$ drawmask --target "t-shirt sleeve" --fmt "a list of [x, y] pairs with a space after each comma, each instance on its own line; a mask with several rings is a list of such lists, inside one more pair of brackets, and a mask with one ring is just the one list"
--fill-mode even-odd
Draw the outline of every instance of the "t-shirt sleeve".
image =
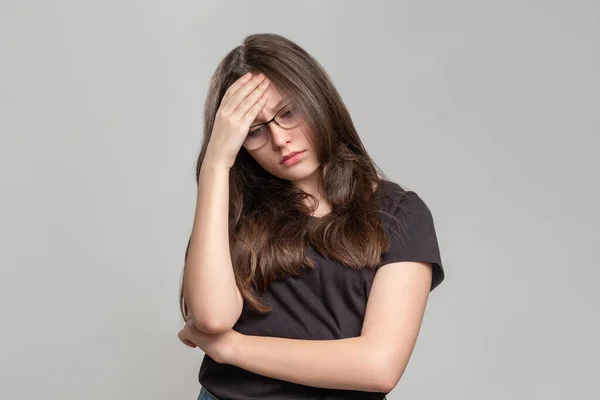
[[384, 219], [384, 224], [390, 245], [388, 251], [382, 253], [381, 263], [378, 268], [389, 263], [404, 261], [428, 262], [432, 264], [433, 272], [430, 292], [444, 280], [445, 274], [441, 259], [439, 247], [432, 213], [426, 204], [417, 193], [410, 191], [402, 191], [389, 196]]

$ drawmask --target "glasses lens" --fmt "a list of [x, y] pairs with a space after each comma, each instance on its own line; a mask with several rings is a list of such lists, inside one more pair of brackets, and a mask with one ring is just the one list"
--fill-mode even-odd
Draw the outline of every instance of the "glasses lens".
[[259, 148], [267, 142], [269, 133], [267, 127], [264, 125], [258, 125], [250, 128], [249, 132], [242, 146], [249, 150], [253, 150]]
[[[258, 125], [251, 127], [242, 146], [249, 150], [253, 150], [258, 148], [267, 143], [268, 139], [269, 131], [266, 125]], [[296, 112], [294, 106], [290, 104], [281, 109], [275, 118], [275, 122], [284, 129], [290, 129], [296, 127], [299, 121], [299, 113]]]
[[296, 111], [292, 105], [288, 105], [282, 109], [278, 114], [276, 118], [277, 123], [283, 128], [288, 129], [295, 127], [298, 123], [298, 117]]

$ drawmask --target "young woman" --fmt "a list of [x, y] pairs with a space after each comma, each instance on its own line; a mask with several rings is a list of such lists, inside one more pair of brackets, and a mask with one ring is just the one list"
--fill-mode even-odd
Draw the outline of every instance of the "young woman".
[[362, 144], [348, 112], [326, 72], [303, 48], [276, 34], [254, 34], [225, 56], [212, 78], [205, 108], [204, 140], [197, 164], [198, 195], [194, 224], [186, 252], [180, 295], [181, 312], [187, 325], [177, 334], [183, 343], [206, 352], [198, 376], [202, 387], [199, 399], [385, 399], [403, 374], [415, 344], [430, 292], [445, 278], [432, 216], [424, 201], [415, 193], [383, 177]]

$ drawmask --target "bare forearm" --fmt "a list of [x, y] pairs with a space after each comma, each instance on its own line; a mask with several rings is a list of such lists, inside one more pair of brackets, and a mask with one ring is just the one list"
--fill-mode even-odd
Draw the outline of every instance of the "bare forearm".
[[211, 164], [203, 164], [200, 174], [196, 210], [187, 262], [185, 267], [184, 280], [186, 299], [192, 315], [199, 329], [213, 333], [217, 327], [231, 327], [239, 317], [241, 311], [242, 299], [235, 282], [230, 253], [228, 227], [229, 183], [229, 169], [225, 167]]
[[358, 337], [335, 340], [307, 340], [245, 335], [239, 335], [234, 348], [226, 362], [252, 372], [265, 376], [296, 383], [310, 386], [335, 389], [364, 391], [384, 391], [383, 376], [386, 372], [373, 351], [373, 346], [364, 337]]

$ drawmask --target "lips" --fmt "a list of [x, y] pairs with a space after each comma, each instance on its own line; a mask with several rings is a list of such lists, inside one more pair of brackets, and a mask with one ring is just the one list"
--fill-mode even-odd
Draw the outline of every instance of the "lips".
[[289, 153], [289, 154], [283, 157], [280, 163], [286, 162], [284, 161], [290, 158], [299, 153], [301, 153], [304, 151], [297, 151], [295, 152]]

